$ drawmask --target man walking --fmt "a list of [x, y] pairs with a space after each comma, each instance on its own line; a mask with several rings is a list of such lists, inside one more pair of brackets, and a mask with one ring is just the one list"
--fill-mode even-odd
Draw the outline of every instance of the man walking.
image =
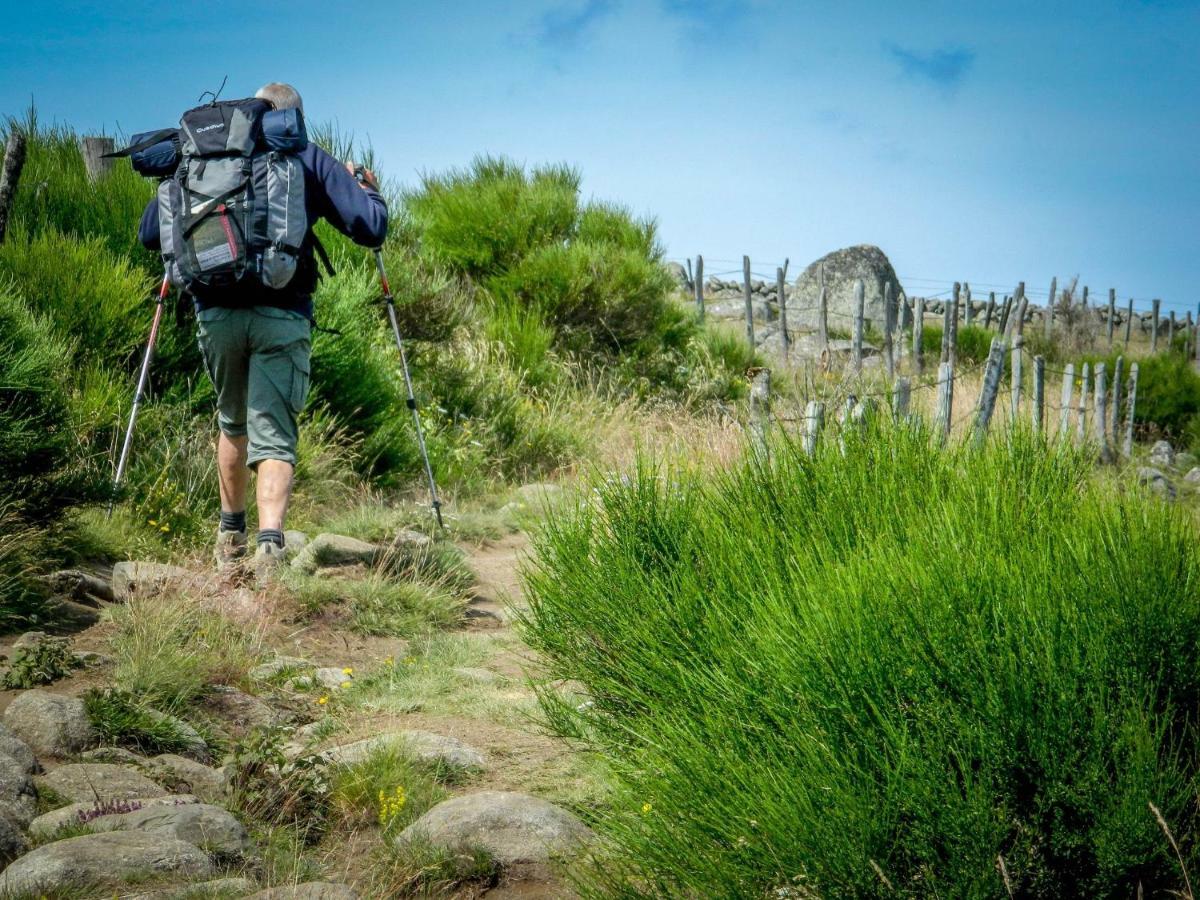
[[[308, 231], [300, 245], [296, 272], [282, 289], [272, 289], [256, 279], [246, 279], [229, 288], [191, 290], [198, 322], [198, 341], [205, 365], [216, 391], [219, 428], [217, 455], [221, 509], [214, 553], [218, 570], [227, 570], [247, 554], [246, 494], [250, 472], [255, 471], [258, 523], [254, 570], [262, 584], [284, 560], [284, 523], [291, 492], [298, 437], [297, 418], [303, 409], [309, 385], [313, 297], [318, 277], [311, 226], [321, 217], [361, 246], [380, 247], [386, 235], [388, 215], [374, 175], [366, 169], [356, 178], [354, 164], [341, 164], [318, 146], [310, 143], [296, 155], [303, 169]], [[278, 110], [303, 109], [301, 97], [291, 85], [271, 82], [255, 94]], [[160, 200], [151, 201], [144, 213], [138, 237], [148, 249], [160, 250]]]

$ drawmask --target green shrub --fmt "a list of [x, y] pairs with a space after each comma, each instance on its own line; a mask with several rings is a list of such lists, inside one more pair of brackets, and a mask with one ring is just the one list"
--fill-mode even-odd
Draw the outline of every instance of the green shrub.
[[[1128, 379], [1131, 362], [1136, 361], [1139, 369], [1135, 413], [1135, 421], [1141, 431], [1147, 436], [1160, 436], [1175, 441], [1184, 440], [1194, 448], [1200, 449], [1200, 376], [1183, 353], [1167, 352], [1140, 357], [1135, 360], [1126, 359], [1122, 365], [1122, 380]], [[1097, 362], [1105, 362], [1110, 380], [1115, 370], [1117, 354], [1106, 356], [1093, 356], [1085, 358], [1094, 367]]]
[[45, 638], [32, 645], [20, 648], [14, 654], [0, 682], [0, 686], [9, 689], [27, 689], [37, 686], [51, 683], [68, 675], [81, 664], [72, 653], [69, 640], [64, 638]]
[[172, 718], [157, 714], [130, 692], [113, 689], [92, 689], [84, 694], [83, 699], [88, 719], [103, 745], [122, 747], [147, 755], [188, 751], [194, 748], [194, 737], [184, 733]]
[[600, 824], [617, 850], [587, 889], [595, 895], [675, 897], [1006, 896], [999, 859], [1017, 896], [1089, 897], [1163, 893], [1181, 887], [1180, 867], [1148, 805], [1154, 802], [1181, 841], [1184, 866], [1197, 869], [1197, 711], [1200, 707], [1200, 607], [1193, 601], [1200, 565], [1196, 530], [1185, 511], [1099, 481], [1087, 457], [1018, 436], [981, 451], [931, 449], [929, 437], [913, 428], [826, 443], [813, 459], [785, 441], [724, 475], [643, 468], [628, 482], [607, 482], [573, 512], [553, 517], [537, 541], [524, 634], [549, 664], [547, 676], [581, 682], [592, 702], [578, 707], [545, 689], [541, 703], [553, 728], [610, 758], [620, 790]]

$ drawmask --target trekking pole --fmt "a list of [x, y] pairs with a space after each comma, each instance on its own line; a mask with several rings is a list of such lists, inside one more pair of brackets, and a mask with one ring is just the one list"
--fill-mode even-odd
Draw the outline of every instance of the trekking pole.
[[168, 274], [165, 274], [157, 297], [156, 306], [149, 337], [142, 363], [126, 432], [113, 483], [113, 496], [110, 500], [106, 517], [111, 518], [118, 490], [123, 479], [130, 451], [136, 421], [140, 406], [144, 398], [149, 372], [165, 302], [170, 283]]
[[412, 414], [418, 446], [422, 457], [431, 495], [431, 505], [440, 528], [444, 528], [441, 510], [441, 504], [424, 438], [406, 355], [394, 306], [394, 300], [386, 274], [381, 247], [373, 250], [376, 266], [380, 279], [391, 327], [398, 347], [407, 394], [407, 405]]

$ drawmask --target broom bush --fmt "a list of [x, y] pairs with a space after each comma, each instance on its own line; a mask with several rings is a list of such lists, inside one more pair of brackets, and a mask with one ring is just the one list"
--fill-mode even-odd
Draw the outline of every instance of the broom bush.
[[899, 428], [825, 443], [813, 459], [785, 440], [727, 473], [661, 470], [646, 462], [630, 480], [600, 483], [586, 503], [553, 517], [537, 543], [523, 633], [548, 662], [547, 676], [583, 684], [592, 703], [566, 706], [549, 687], [540, 698], [552, 728], [609, 758], [621, 787], [600, 823], [613, 845], [581, 887], [589, 897], [1082, 897], [1152, 895], [1182, 887], [1181, 866], [1148, 804], [1160, 809], [1192, 871], [1198, 861], [1196, 728], [1200, 685], [1199, 545], [1194, 524], [1177, 508], [1102, 482], [1085, 455], [1019, 435], [982, 450], [937, 452], [919, 429]]

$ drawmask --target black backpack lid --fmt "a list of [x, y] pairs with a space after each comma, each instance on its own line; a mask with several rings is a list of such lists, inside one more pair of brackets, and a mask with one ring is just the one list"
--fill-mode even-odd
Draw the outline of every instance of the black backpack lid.
[[238, 100], [217, 101], [197, 107], [185, 113], [179, 121], [183, 155], [201, 158], [226, 155], [250, 156], [259, 141], [262, 133], [262, 116], [272, 108], [268, 101], [256, 98]]

